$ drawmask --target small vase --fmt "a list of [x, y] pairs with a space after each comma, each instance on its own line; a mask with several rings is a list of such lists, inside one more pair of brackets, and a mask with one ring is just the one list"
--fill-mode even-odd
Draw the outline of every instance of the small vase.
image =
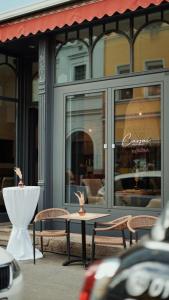
[[84, 205], [80, 205], [80, 208], [78, 212], [80, 216], [81, 216], [85, 215], [86, 212], [84, 208]]
[[20, 180], [18, 184], [19, 187], [24, 187], [24, 184], [22, 180]]

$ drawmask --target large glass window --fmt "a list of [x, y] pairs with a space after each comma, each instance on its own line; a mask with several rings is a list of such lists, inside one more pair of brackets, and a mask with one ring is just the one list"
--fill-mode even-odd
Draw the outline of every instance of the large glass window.
[[5, 212], [5, 208], [4, 201], [2, 193], [2, 189], [5, 187], [14, 186], [14, 172], [13, 170], [15, 165], [16, 157], [15, 148], [16, 150], [16, 102], [14, 102], [14, 97], [16, 100], [17, 94], [17, 77], [16, 73], [17, 65], [17, 61], [15, 57], [7, 56], [3, 54], [0, 54], [0, 115], [0, 212]]
[[[97, 42], [94, 48], [93, 55], [93, 78], [97, 78], [106, 76], [110, 76], [114, 75], [119, 74], [120, 69], [121, 65], [129, 66], [128, 71], [130, 71], [130, 47], [129, 43], [127, 39], [124, 35], [113, 32], [105, 35], [98, 41]], [[123, 49], [123, 51], [119, 51], [119, 49]]]
[[144, 28], [138, 35], [135, 42], [134, 49], [134, 71], [138, 72], [141, 71], [151, 70], [155, 70], [163, 68], [168, 68], [169, 66], [169, 44], [168, 40], [169, 32], [169, 25], [166, 23], [158, 22], [154, 22], [145, 27]]
[[111, 18], [106, 20], [106, 22], [101, 24], [90, 24], [90, 29], [86, 24], [86, 27], [64, 33], [61, 33], [56, 36], [56, 42], [55, 49], [56, 53], [55, 70], [55, 83], [64, 83], [79, 80], [83, 80], [91, 78], [99, 78], [112, 76], [134, 72], [141, 72], [161, 70], [165, 68], [169, 68], [169, 58], [168, 51], [169, 45], [168, 41], [169, 29], [169, 12], [168, 7], [163, 7], [152, 12], [147, 11], [146, 14], [136, 15], [132, 18], [116, 19]]
[[[122, 89], [116, 90], [115, 95], [115, 157], [114, 161], [115, 169], [115, 177], [114, 181], [115, 185], [115, 205], [125, 206], [156, 207], [160, 207], [161, 203], [161, 128], [160, 124], [161, 120], [161, 111], [160, 107], [161, 99], [160, 85], [154, 85], [147, 87], [143, 87], [133, 88], [130, 99], [122, 99], [121, 97], [124, 93]], [[146, 91], [152, 92], [151, 97]]]
[[38, 63], [36, 62], [35, 61], [32, 65], [32, 102], [38, 102], [38, 83], [39, 79], [38, 70]]
[[84, 195], [86, 204], [97, 205], [104, 204], [105, 200], [104, 194], [105, 162], [105, 152], [104, 148], [105, 138], [105, 96], [104, 92], [99, 92], [97, 93], [85, 94], [69, 96], [66, 99], [66, 127], [65, 156], [66, 157], [65, 164], [65, 198], [67, 203], [78, 203], [78, 200], [74, 192], [81, 191]]
[[1, 64], [3, 65], [0, 65], [0, 96], [8, 97], [12, 98], [16, 98], [17, 94], [17, 90], [16, 89], [17, 85], [17, 81], [16, 74], [14, 70], [11, 66], [5, 64]]
[[14, 171], [13, 171], [15, 164], [15, 159], [16, 137], [16, 105], [14, 102], [4, 101], [0, 100], [0, 154], [1, 152], [0, 159], [0, 212], [6, 211], [5, 210], [4, 202], [2, 194], [2, 190], [4, 187], [13, 186], [14, 184]]
[[56, 73], [56, 82], [58, 83], [62, 83], [79, 80], [86, 79], [90, 78], [89, 77], [89, 60], [88, 49], [86, 45], [86, 44], [79, 40], [73, 40], [75, 41], [70, 41], [61, 47], [57, 55], [56, 60], [55, 75]]

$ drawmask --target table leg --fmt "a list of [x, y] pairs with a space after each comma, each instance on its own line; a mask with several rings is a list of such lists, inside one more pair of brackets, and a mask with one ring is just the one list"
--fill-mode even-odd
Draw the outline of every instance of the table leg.
[[81, 222], [81, 229], [82, 245], [82, 260], [85, 267], [86, 265], [86, 233], [85, 222], [83, 219]]
[[83, 219], [81, 222], [81, 230], [82, 246], [82, 257], [80, 258], [70, 259], [64, 262], [63, 265], [64, 266], [66, 266], [72, 263], [80, 262], [85, 266], [83, 267], [87, 267], [86, 249], [86, 233], [85, 222]]

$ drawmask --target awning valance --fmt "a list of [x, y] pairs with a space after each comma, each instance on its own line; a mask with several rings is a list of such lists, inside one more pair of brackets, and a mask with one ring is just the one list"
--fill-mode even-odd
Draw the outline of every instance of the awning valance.
[[[85, 2], [60, 9], [54, 9], [49, 12], [43, 13], [29, 17], [22, 18], [18, 20], [12, 21], [7, 22], [0, 25], [0, 41], [4, 42], [8, 40], [12, 40], [14, 38], [19, 38], [22, 36], [27, 36], [30, 34], [35, 34], [39, 32], [44, 32], [48, 30], [52, 30], [55, 28], [61, 28], [66, 25], [70, 26], [75, 22], [79, 24], [86, 20], [90, 21], [95, 18], [100, 19], [106, 15], [111, 16], [117, 12], [121, 14], [128, 10], [134, 11], [139, 7], [146, 8], [152, 4], [158, 5], [164, 1], [162, 0], [95, 0], [91, 1], [85, 1]], [[165, 1], [169, 3], [169, 0]]]

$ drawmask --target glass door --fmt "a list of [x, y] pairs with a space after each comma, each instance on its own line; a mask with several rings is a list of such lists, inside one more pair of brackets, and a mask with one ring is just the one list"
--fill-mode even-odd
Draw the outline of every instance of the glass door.
[[115, 206], [140, 207], [146, 207], [161, 208], [161, 85], [157, 84], [147, 85], [148, 84], [137, 87], [121, 88], [114, 90], [114, 97], [112, 105], [113, 109], [114, 131], [114, 145], [112, 145], [114, 157], [114, 197], [113, 201]]
[[78, 199], [75, 193], [79, 192], [83, 193], [85, 198], [85, 204], [92, 205], [103, 205], [106, 203], [105, 196], [105, 173], [106, 150], [105, 152], [106, 144], [106, 96], [104, 91], [99, 92], [82, 93], [78, 94], [68, 95], [65, 98], [65, 203], [70, 204], [78, 204]]

